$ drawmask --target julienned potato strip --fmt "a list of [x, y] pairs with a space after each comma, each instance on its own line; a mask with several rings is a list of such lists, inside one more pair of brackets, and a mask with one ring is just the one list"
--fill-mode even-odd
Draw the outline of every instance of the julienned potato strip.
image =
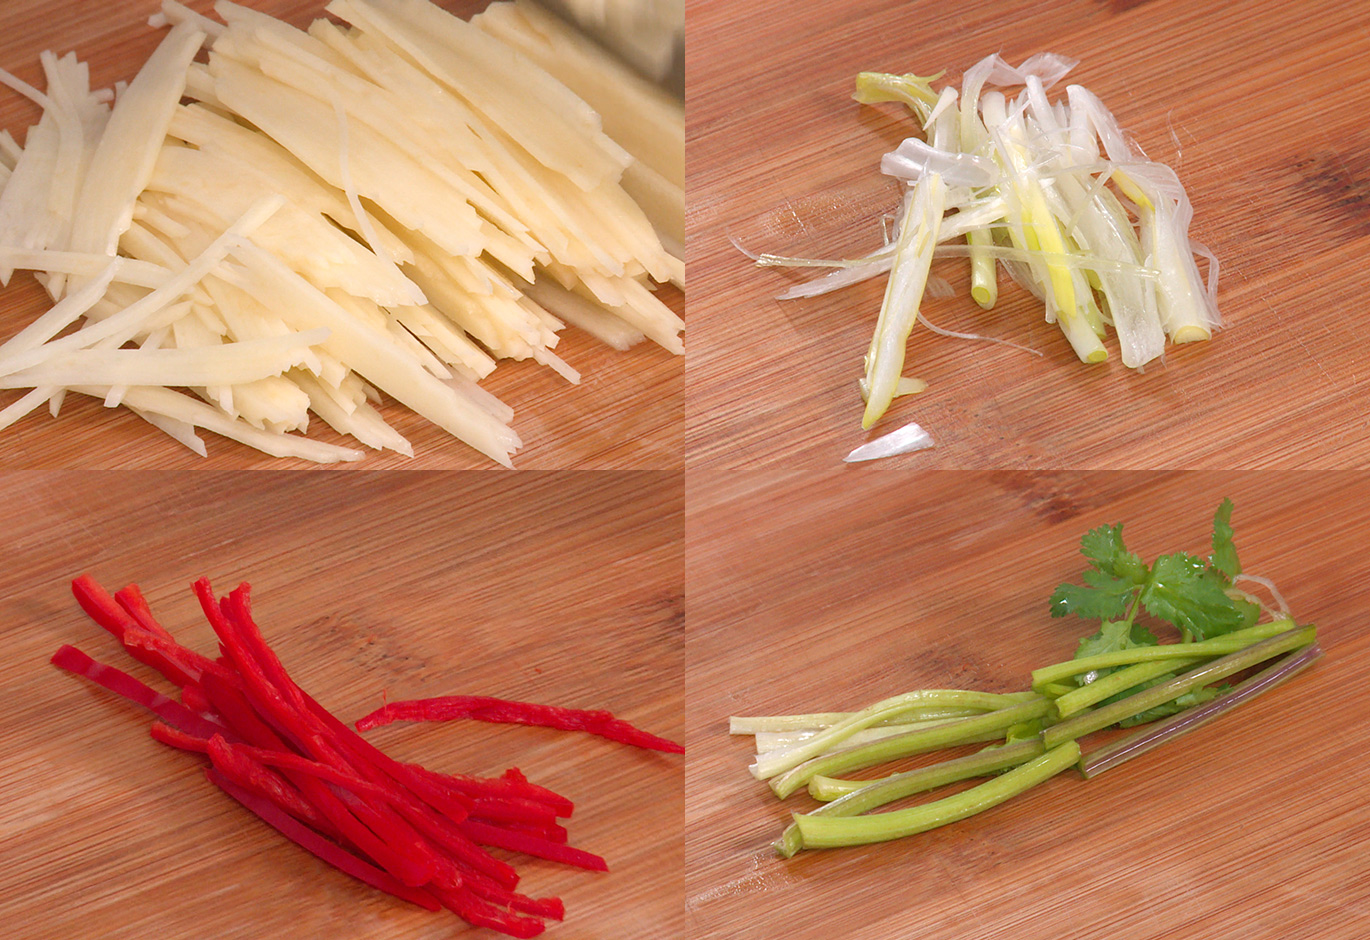
[[[412, 455], [413, 449], [373, 405], [387, 394], [502, 465], [521, 445], [508, 407], [478, 386], [501, 359], [535, 360], [575, 384], [580, 374], [554, 351], [567, 321], [620, 350], [647, 339], [679, 355], [683, 321], [652, 293], [658, 283], [684, 284], [684, 262], [664, 248], [658, 230], [678, 251], [683, 185], [683, 107], [523, 0], [497, 3], [467, 22], [423, 0], [334, 0], [306, 31], [224, 0], [213, 8], [223, 23], [167, 0], [152, 25], [170, 28], [146, 64], [119, 94], [90, 88], [88, 68], [71, 54], [41, 56], [46, 88], [41, 91], [0, 70], [0, 80], [44, 109], [22, 146], [0, 134], [0, 283], [19, 269], [35, 270], [55, 305], [0, 348], [0, 387], [32, 390], [0, 411], [0, 429], [47, 403], [55, 414], [68, 390], [122, 404], [203, 456], [202, 427], [270, 453], [324, 462], [361, 459], [363, 451], [304, 437], [312, 415], [365, 446]], [[601, 110], [624, 139], [604, 133]], [[664, 128], [665, 144], [640, 128]]]
[[[1039, 54], [1014, 67], [992, 54], [965, 71], [960, 89], [931, 87], [940, 77], [861, 73], [854, 98], [861, 103], [900, 102], [913, 111], [927, 140], [911, 137], [881, 160], [881, 172], [907, 182], [895, 237], [879, 251], [863, 258], [827, 261], [760, 254], [755, 260], [765, 266], [832, 266], [834, 272], [781, 293], [781, 299], [812, 296], [888, 272], [889, 280], [860, 383], [865, 405], [862, 428], [874, 427], [896, 396], [923, 391], [927, 384], [902, 375], [908, 337], [917, 321], [937, 332], [920, 311], [934, 255], [955, 254], [969, 258], [972, 299], [988, 310], [998, 299], [997, 264], [1044, 303], [1046, 321], [1058, 324], [1079, 360], [1090, 364], [1107, 361], [1106, 326], [1113, 326], [1124, 365], [1140, 370], [1163, 355], [1165, 344], [1206, 340], [1221, 323], [1216, 304], [1217, 259], [1188, 235], [1193, 209], [1174, 171], [1147, 159], [1100, 100], [1082, 85], [1069, 85], [1064, 100], [1050, 101], [1046, 93], [1078, 63], [1056, 54]], [[879, 456], [930, 445], [925, 436], [914, 435], [907, 446], [881, 449]], [[1195, 255], [1208, 260], [1207, 284], [1201, 277]], [[1011, 98], [1002, 89], [1022, 89]]]

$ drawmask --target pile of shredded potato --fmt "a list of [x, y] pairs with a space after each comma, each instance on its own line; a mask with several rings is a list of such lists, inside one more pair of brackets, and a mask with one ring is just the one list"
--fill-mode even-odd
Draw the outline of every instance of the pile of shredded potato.
[[54, 304], [0, 348], [0, 387], [30, 391], [0, 412], [0, 429], [47, 403], [54, 414], [68, 390], [123, 405], [203, 456], [202, 428], [273, 454], [323, 462], [359, 459], [363, 452], [305, 437], [312, 415], [365, 446], [413, 455], [411, 446], [373, 406], [384, 393], [502, 465], [520, 445], [509, 408], [478, 385], [502, 359], [532, 359], [576, 383], [577, 371], [555, 354], [559, 332], [567, 322], [620, 349], [646, 338], [679, 355], [683, 322], [652, 293], [656, 283], [683, 284], [683, 107], [523, 0], [495, 4], [468, 23], [423, 0], [333, 0], [306, 32], [226, 0], [214, 6], [222, 24], [168, 0], [152, 24], [171, 28], [136, 77], [116, 93], [90, 89], [87, 67], [72, 55], [43, 54], [45, 92], [0, 71], [0, 79], [43, 107], [22, 146], [0, 131], [0, 283], [20, 269], [35, 271]]

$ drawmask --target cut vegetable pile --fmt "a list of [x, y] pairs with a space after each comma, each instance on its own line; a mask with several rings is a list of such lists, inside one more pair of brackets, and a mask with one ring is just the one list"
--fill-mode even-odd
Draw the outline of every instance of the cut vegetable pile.
[[[997, 303], [999, 265], [1044, 303], [1046, 321], [1058, 324], [1079, 360], [1090, 364], [1106, 361], [1105, 325], [1113, 326], [1124, 365], [1139, 370], [1163, 355], [1166, 339], [1176, 344], [1208, 339], [1220, 323], [1216, 303], [1217, 263], [1211, 252], [1188, 237], [1193, 208], [1172, 169], [1148, 160], [1098, 98], [1082, 85], [1070, 85], [1063, 100], [1051, 101], [1046, 92], [1077, 63], [1059, 56], [1043, 53], [1014, 68], [994, 54], [965, 71], [960, 88], [932, 89], [938, 77], [862, 73], [854, 97], [861, 103], [903, 102], [920, 121], [926, 139], [911, 137], [882, 159], [881, 172], [907, 183], [894, 238], [878, 251], [860, 259], [831, 261], [759, 255], [760, 265], [837, 268], [832, 273], [784, 292], [782, 298], [812, 296], [889, 272], [888, 283], [860, 385], [865, 405], [863, 428], [875, 426], [896, 396], [924, 391], [925, 383], [903, 375], [907, 342], [916, 322], [935, 330], [920, 311], [934, 256], [953, 255], [969, 259], [971, 297], [986, 310]], [[1196, 255], [1208, 260], [1207, 283], [1200, 275]], [[1022, 87], [1012, 99], [1000, 89]]]
[[[1179, 735], [1289, 678], [1321, 656], [1314, 627], [1296, 625], [1277, 590], [1265, 579], [1243, 574], [1232, 539], [1231, 502], [1224, 501], [1214, 518], [1213, 553], [1207, 561], [1185, 552], [1161, 556], [1149, 566], [1123, 546], [1121, 524], [1094, 529], [1082, 539], [1082, 551], [1090, 563], [1082, 585], [1061, 584], [1050, 601], [1053, 616], [1072, 614], [1102, 621], [1098, 632], [1082, 640], [1073, 659], [1033, 671], [1029, 690], [1007, 693], [944, 689], [919, 690], [887, 698], [855, 712], [731, 718], [730, 733], [755, 735], [757, 754], [750, 771], [782, 799], [803, 788], [824, 806], [798, 814], [774, 846], [786, 858], [805, 848], [829, 848], [889, 840], [942, 826], [990, 808], [1075, 765], [1088, 778]], [[852, 778], [846, 774], [920, 754], [985, 742], [989, 746], [877, 778]], [[894, 801], [978, 777], [991, 779], [930, 802], [881, 812], [870, 812]], [[1109, 727], [1145, 726], [1084, 753], [1079, 739]], [[1147, 617], [1178, 632], [1178, 642], [1161, 643], [1142, 622]], [[1275, 599], [1272, 612], [1245, 588], [1262, 584]], [[1236, 675], [1242, 678], [1232, 687], [1213, 684]]]
[[0, 283], [18, 269], [34, 269], [55, 305], [0, 347], [0, 387], [31, 390], [0, 411], [0, 429], [47, 403], [55, 414], [68, 390], [122, 404], [203, 456], [201, 428], [273, 454], [323, 462], [360, 459], [360, 450], [305, 437], [312, 415], [365, 446], [412, 455], [412, 446], [373, 407], [383, 393], [505, 466], [520, 444], [509, 407], [478, 385], [503, 359], [536, 361], [574, 383], [580, 375], [554, 351], [566, 322], [621, 350], [647, 338], [678, 355], [684, 322], [652, 292], [657, 283], [683, 284], [683, 108], [530, 3], [496, 3], [468, 23], [423, 0], [333, 0], [306, 32], [226, 0], [214, 6], [226, 26], [167, 0], [158, 18], [172, 28], [135, 78], [116, 95], [89, 88], [88, 69], [73, 56], [42, 55], [46, 92], [0, 71], [0, 79], [44, 108], [21, 148], [0, 131]]
[[[522, 938], [539, 935], [548, 919], [561, 920], [565, 909], [558, 898], [532, 898], [516, 892], [519, 876], [510, 864], [485, 849], [493, 847], [589, 870], [607, 870], [603, 858], [567, 844], [567, 830], [557, 821], [572, 814], [572, 801], [527, 779], [514, 767], [496, 779], [447, 774], [391, 759], [337, 719], [292, 681], [253, 620], [247, 584], [217, 600], [207, 579], [194, 584], [196, 596], [219, 641], [222, 655], [213, 660], [180, 645], [158, 622], [135, 584], [112, 595], [85, 575], [71, 584], [78, 602], [94, 621], [114, 635], [132, 657], [154, 669], [179, 689], [180, 701], [155, 691], [131, 675], [64, 645], [51, 661], [153, 711], [152, 737], [167, 745], [208, 757], [207, 778], [282, 834], [326, 862], [376, 888], [432, 911], [448, 908], [470, 923]], [[614, 740], [649, 749], [683, 753], [681, 745], [652, 736], [606, 713], [491, 699], [468, 699], [461, 714], [444, 705], [426, 717], [461, 717], [588, 730]], [[369, 726], [415, 716], [413, 703], [392, 703], [398, 714], [370, 716]]]

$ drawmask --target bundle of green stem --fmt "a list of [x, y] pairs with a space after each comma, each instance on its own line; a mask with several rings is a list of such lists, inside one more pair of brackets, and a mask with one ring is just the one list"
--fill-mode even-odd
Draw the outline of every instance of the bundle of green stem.
[[[866, 403], [862, 427], [872, 428], [896, 396], [924, 390], [925, 383], [902, 375], [907, 341], [916, 322], [935, 330], [919, 310], [935, 254], [969, 258], [972, 297], [983, 309], [993, 308], [998, 296], [997, 265], [1001, 261], [1012, 277], [1044, 302], [1046, 321], [1057, 323], [1081, 362], [1106, 361], [1105, 325], [1113, 325], [1125, 366], [1140, 369], [1163, 353], [1167, 336], [1175, 344], [1207, 339], [1220, 322], [1216, 304], [1217, 264], [1212, 252], [1189, 238], [1192, 207], [1174, 171], [1150, 160], [1126, 138], [1113, 115], [1089, 89], [1071, 84], [1064, 101], [1050, 102], [1045, 92], [1077, 63], [1060, 56], [1042, 53], [1015, 68], [993, 54], [965, 71], [961, 89], [932, 90], [933, 77], [862, 72], [854, 98], [861, 103], [900, 102], [911, 108], [927, 139], [911, 137], [882, 159], [881, 171], [906, 183], [897, 237], [868, 257], [832, 261], [759, 255], [758, 264], [778, 266], [832, 266], [834, 272], [780, 294], [782, 298], [811, 296], [888, 272], [889, 279], [860, 385]], [[1208, 284], [1200, 277], [1195, 254], [1208, 260]], [[1015, 99], [998, 89], [1022, 87]]]
[[[803, 787], [824, 805], [808, 813], [798, 813], [774, 847], [787, 858], [802, 849], [847, 846], [895, 839], [951, 823], [1002, 803], [1075, 764], [1087, 778], [1258, 694], [1310, 664], [1320, 655], [1314, 628], [1279, 619], [1206, 641], [1144, 647], [1063, 662], [1034, 671], [1031, 691], [1003, 694], [956, 690], [922, 690], [885, 699], [857, 712], [731, 719], [731, 733], [757, 735], [758, 753], [750, 771], [784, 799]], [[1078, 739], [1210, 687], [1214, 682], [1266, 663], [1272, 663], [1220, 696], [1084, 753]], [[842, 775], [918, 754], [993, 741], [977, 752], [873, 779], [853, 779]], [[992, 779], [955, 794], [907, 808], [878, 813], [869, 811], [909, 796], [978, 776]], [[1115, 669], [1107, 677], [1080, 687], [1062, 681], [1103, 667]], [[1156, 676], [1188, 666], [1187, 671], [1157, 685], [1146, 685]], [[1098, 704], [1122, 690], [1129, 694], [1107, 704]]]
[[[1075, 765], [1086, 779], [1184, 733], [1294, 675], [1322, 655], [1313, 625], [1297, 625], [1271, 581], [1243, 573], [1232, 538], [1231, 501], [1224, 500], [1213, 517], [1212, 554], [1206, 561], [1184, 551], [1160, 556], [1149, 566], [1123, 545], [1121, 524], [1094, 528], [1081, 539], [1081, 550], [1090, 563], [1082, 585], [1062, 583], [1051, 596], [1051, 614], [1102, 620], [1099, 632], [1082, 639], [1073, 659], [1033, 671], [1029, 690], [1007, 694], [945, 689], [919, 690], [884, 699], [856, 712], [731, 719], [730, 733], [755, 735], [757, 755], [750, 770], [783, 800], [802, 788], [824, 805], [808, 813], [797, 813], [775, 847], [786, 858], [805, 848], [828, 848], [889, 840], [945, 825], [990, 808]], [[917, 755], [985, 743], [980, 750], [871, 779], [845, 775]], [[991, 779], [948, 796], [906, 808], [870, 813], [894, 801], [980, 776]], [[1138, 619], [1144, 613], [1177, 629], [1180, 641], [1162, 644]], [[1082, 751], [1080, 740], [1114, 726], [1139, 729]], [[1267, 587], [1277, 603], [1270, 612], [1242, 587], [1250, 581]], [[1215, 684], [1236, 676], [1236, 686]]]

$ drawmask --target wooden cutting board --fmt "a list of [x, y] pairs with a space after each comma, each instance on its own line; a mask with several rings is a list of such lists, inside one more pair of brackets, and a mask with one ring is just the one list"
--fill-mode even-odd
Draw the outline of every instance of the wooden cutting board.
[[[940, 3], [879, 0], [720, 3], [699, 0], [688, 5], [688, 234], [692, 325], [687, 445], [692, 465], [827, 467], [875, 434], [917, 421], [936, 439], [937, 449], [898, 459], [903, 467], [1227, 467], [1364, 465], [1370, 457], [1365, 298], [1370, 291], [1370, 268], [1360, 261], [1370, 232], [1370, 140], [1361, 118], [1370, 102], [1370, 44], [1363, 7], [1325, 0], [1294, 4], [1268, 0], [1074, 0]], [[1228, 326], [1210, 342], [1170, 348], [1164, 364], [1133, 375], [1116, 360], [1094, 368], [1079, 364], [1056, 328], [1043, 322], [1041, 305], [1004, 279], [1000, 305], [986, 315], [967, 297], [964, 261], [935, 262], [957, 295], [927, 300], [922, 310], [934, 324], [1025, 344], [1043, 355], [915, 331], [904, 373], [927, 380], [927, 392], [898, 400], [874, 432], [862, 432], [857, 382], [884, 291], [884, 277], [819, 298], [780, 302], [774, 295], [810, 274], [755, 268], [729, 241], [734, 237], [750, 250], [851, 257], [880, 245], [880, 216], [897, 206], [897, 195], [878, 173], [879, 159], [914, 129], [899, 107], [859, 105], [849, 98], [859, 70], [930, 73], [943, 69], [956, 85], [963, 70], [993, 51], [1016, 63], [1043, 50], [1081, 60], [1070, 78], [1096, 91], [1149, 156], [1176, 169], [1194, 202], [1193, 234], [1220, 258], [1219, 305]]]
[[[514, 427], [526, 444], [515, 459], [520, 468], [595, 467], [679, 467], [683, 459], [684, 362], [650, 342], [621, 353], [572, 328], [566, 329], [556, 352], [583, 375], [577, 387], [532, 362], [504, 362], [482, 385], [515, 409]], [[70, 50], [90, 63], [93, 88], [131, 79], [165, 32], [147, 27], [148, 16], [160, 8], [159, 0], [124, 0], [55, 4], [41, 0], [6, 0], [0, 7], [0, 66], [42, 88], [38, 54], [49, 48], [60, 55]], [[0, 434], [0, 468], [130, 467], [171, 468], [200, 466], [204, 461], [124, 409], [105, 409], [99, 401], [71, 395], [56, 422], [45, 413], [31, 415]], [[488, 468], [492, 462], [397, 403], [388, 401], [381, 405], [382, 415], [411, 442], [417, 455], [412, 460], [392, 452], [374, 452], [348, 469], [417, 468]], [[8, 338], [48, 307], [46, 296], [28, 273], [20, 273], [0, 294], [0, 340]], [[271, 458], [231, 441], [203, 434], [216, 468], [308, 467], [306, 462]], [[323, 14], [324, 0], [252, 0], [248, 5], [302, 27]], [[0, 125], [22, 143], [25, 129], [38, 119], [38, 109], [8, 89], [0, 88]], [[484, 8], [487, 0], [448, 0], [440, 5], [466, 17]], [[684, 294], [667, 284], [659, 296], [678, 313], [683, 313]], [[316, 420], [309, 436], [335, 443], [350, 442]], [[188, 5], [204, 13], [212, 9], [212, 0], [189, 0]], [[0, 392], [0, 408], [19, 398], [20, 392]]]
[[[691, 937], [757, 940], [851, 937], [986, 940], [1005, 937], [1224, 938], [1359, 938], [1370, 935], [1370, 804], [1364, 748], [1370, 720], [1370, 642], [1364, 627], [1370, 568], [1362, 547], [1370, 522], [1364, 475], [1351, 473], [1044, 473], [930, 471], [871, 475], [854, 488], [833, 471], [780, 478], [742, 474], [702, 495], [692, 484], [688, 514], [687, 904]], [[1079, 537], [1091, 527], [1122, 522], [1129, 548], [1148, 558], [1179, 550], [1207, 554], [1213, 513], [1225, 495], [1235, 501], [1236, 544], [1247, 572], [1273, 578], [1299, 621], [1316, 623], [1327, 656], [1296, 678], [1181, 738], [1085, 782], [1072, 770], [993, 810], [951, 826], [895, 842], [779, 858], [768, 848], [795, 812], [817, 806], [804, 792], [782, 802], [748, 773], [752, 739], [727, 735], [727, 717], [854, 709], [915, 688], [1022, 689], [1032, 668], [1069, 658], [1088, 624], [1048, 617], [1047, 601], [1056, 584], [1080, 579]]]
[[[221, 594], [248, 580], [263, 633], [301, 686], [348, 722], [391, 699], [469, 692], [609, 711], [676, 741], [683, 737], [682, 492], [679, 474], [631, 471], [588, 474], [386, 473], [340, 477], [207, 471], [198, 474], [37, 472], [7, 475], [0, 507], [5, 563], [0, 566], [0, 684], [7, 715], [0, 727], [0, 923], [7, 938], [146, 940], [489, 937], [446, 912], [433, 915], [383, 895], [318, 862], [262, 824], [204, 780], [200, 759], [162, 746], [147, 736], [151, 715], [47, 663], [60, 644], [72, 644], [165, 690], [168, 684], [128, 656], [74, 604], [68, 581], [86, 571], [112, 589], [137, 581], [169, 630], [190, 647], [211, 654], [216, 644], [188, 588], [195, 578], [207, 575]], [[682, 935], [684, 760], [567, 732], [465, 722], [382, 727], [366, 737], [393, 756], [445, 771], [495, 775], [511, 765], [574, 800], [570, 841], [607, 858], [610, 872], [594, 873], [509, 856], [523, 876], [521, 891], [564, 898], [568, 917], [545, 934], [560, 939]]]

